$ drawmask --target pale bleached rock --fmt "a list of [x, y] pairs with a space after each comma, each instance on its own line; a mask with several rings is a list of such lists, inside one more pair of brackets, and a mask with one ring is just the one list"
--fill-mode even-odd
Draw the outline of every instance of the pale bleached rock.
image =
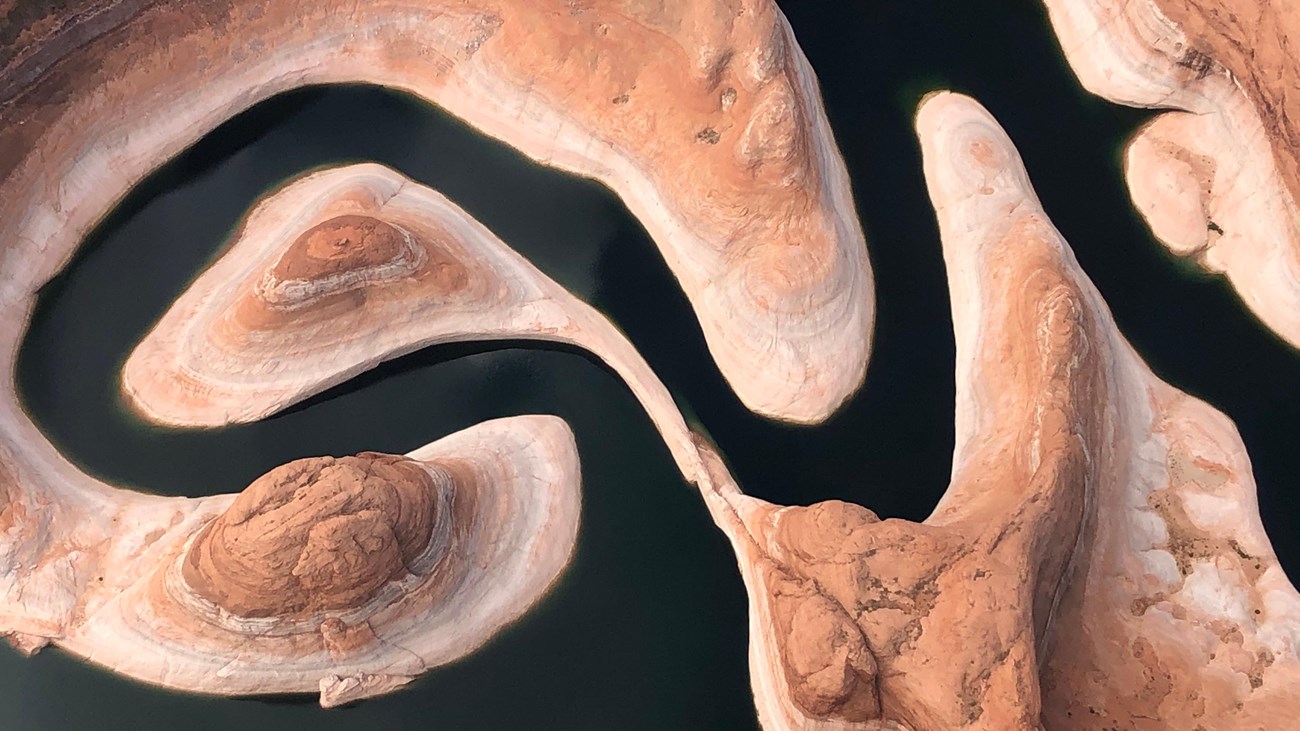
[[322, 705], [334, 705], [392, 691], [432, 668], [468, 655], [537, 602], [568, 563], [575, 543], [580, 509], [580, 471], [572, 433], [557, 416], [522, 416], [481, 423], [402, 456], [367, 453], [352, 457], [299, 459], [267, 473], [239, 494], [190, 499], [156, 497], [113, 488], [80, 473], [40, 440], [24, 455], [4, 454], [0, 464], [9, 476], [2, 546], [7, 569], [0, 578], [0, 632], [29, 653], [48, 642], [133, 679], [185, 691], [224, 695], [319, 692]]
[[624, 336], [603, 316], [542, 273], [463, 210], [438, 193], [380, 165], [363, 164], [317, 172], [293, 182], [255, 206], [226, 252], [181, 296], [127, 359], [122, 382], [131, 403], [150, 419], [174, 425], [213, 426], [260, 419], [389, 359], [437, 343], [528, 338], [576, 345], [597, 355], [622, 377], [650, 413], [687, 480], [696, 481], [703, 472], [688, 429], [667, 390]]
[[953, 729], [1250, 729], [1287, 727], [1300, 713], [1300, 597], [1284, 575], [1260, 522], [1250, 464], [1239, 436], [1226, 416], [1157, 379], [1116, 329], [1108, 309], [1041, 208], [1015, 148], [993, 118], [972, 99], [942, 92], [926, 99], [916, 119], [930, 194], [939, 219], [950, 286], [957, 351], [956, 439], [952, 485], [925, 523], [880, 519], [865, 508], [835, 500], [806, 507], [781, 507], [741, 494], [718, 457], [704, 447], [714, 491], [704, 492], [710, 511], [735, 548], [750, 600], [751, 674], [764, 728], [947, 731]]
[[1157, 237], [1178, 255], [1193, 257], [1207, 269], [1224, 273], [1245, 302], [1264, 323], [1291, 344], [1300, 347], [1300, 109], [1300, 60], [1294, 45], [1300, 42], [1300, 6], [1284, 0], [1134, 0], [1122, 3], [1103, 0], [1044, 0], [1067, 58], [1087, 89], [1111, 100], [1130, 105], [1181, 110], [1160, 115], [1140, 130], [1125, 151], [1125, 173], [1134, 202]]
[[129, 0], [97, 5], [78, 0], [51, 14], [41, 4], [11, 3], [0, 23], [0, 263], [5, 300], [26, 298], [57, 271], [86, 232], [144, 175], [228, 118], [274, 94], [309, 84], [362, 81], [402, 90], [433, 102], [543, 163], [598, 179], [616, 191], [653, 237], [695, 307], [712, 354], [744, 403], [760, 413], [803, 423], [823, 420], [857, 389], [864, 376], [874, 313], [870, 269], [847, 177], [823, 110], [813, 72], [773, 0], [709, 0], [687, 3], [627, 3], [610, 0], [416, 0], [412, 2], [333, 0]]
[[[102, 5], [75, 4], [48, 14], [42, 5], [10, 4], [0, 28], [0, 343], [10, 374], [37, 290], [69, 260], [81, 238], [143, 176], [236, 113], [281, 91], [316, 83], [369, 82], [404, 90], [434, 102], [540, 161], [599, 179], [614, 188], [650, 231], [694, 303], [715, 357], [746, 403], [764, 413], [801, 422], [823, 419], [858, 387], [864, 372], [872, 321], [870, 272], [845, 173], [820, 104], [815, 80], [776, 5], [765, 0], [666, 7], [536, 2], [177, 2], [123, 2]], [[462, 455], [496, 520], [467, 539], [490, 542], [452, 578], [450, 560], [410, 579], [393, 579], [387, 569], [413, 545], [396, 539], [390, 513], [370, 506], [343, 516], [320, 507], [320, 537], [285, 536], [292, 550], [258, 533], [215, 529], [236, 498], [166, 499], [122, 491], [89, 478], [60, 456], [19, 407], [11, 379], [0, 400], [0, 631], [28, 653], [51, 641], [136, 679], [210, 693], [318, 691], [327, 705], [397, 688], [412, 675], [471, 650], [530, 604], [564, 563], [566, 522], [577, 517], [539, 486], [574, 486], [576, 464], [532, 451], [556, 446], [557, 422], [525, 420], [478, 445], [480, 459]], [[375, 555], [385, 563], [336, 580], [310, 574], [325, 604], [290, 602], [294, 618], [276, 617], [273, 598], [235, 597], [210, 586], [242, 575], [277, 576], [317, 567], [312, 546], [328, 544], [334, 528], [378, 531]], [[658, 382], [624, 369], [690, 477], [699, 456], [681, 447], [685, 429]], [[353, 280], [326, 283], [343, 290], [403, 268], [401, 235], [397, 255]], [[281, 303], [311, 300], [323, 282], [313, 272], [279, 294]], [[631, 362], [626, 341], [582, 342], [617, 367]], [[496, 493], [532, 481], [523, 510]], [[186, 576], [186, 558], [213, 555], [207, 570]], [[253, 553], [236, 562], [230, 545], [242, 535]], [[534, 326], [555, 313], [536, 301], [537, 318], [519, 321]], [[451, 597], [433, 591], [453, 578], [462, 582]], [[274, 367], [248, 371], [251, 381], [271, 377]], [[280, 563], [282, 550], [298, 553], [293, 568]]]

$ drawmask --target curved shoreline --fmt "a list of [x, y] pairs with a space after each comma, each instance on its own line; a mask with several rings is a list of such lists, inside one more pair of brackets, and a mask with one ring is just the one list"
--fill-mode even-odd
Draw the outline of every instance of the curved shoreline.
[[1065, 56], [1086, 89], [1112, 101], [1133, 106], [1177, 110], [1160, 115], [1136, 132], [1125, 153], [1125, 175], [1133, 201], [1156, 237], [1176, 255], [1193, 258], [1208, 271], [1224, 273], [1247, 307], [1268, 327], [1294, 347], [1300, 347], [1300, 156], [1300, 100], [1293, 92], [1300, 70], [1288, 40], [1300, 32], [1300, 11], [1269, 0], [1197, 0], [1188, 4], [1161, 0], [1135, 0], [1114, 8], [1096, 0], [1044, 0]]

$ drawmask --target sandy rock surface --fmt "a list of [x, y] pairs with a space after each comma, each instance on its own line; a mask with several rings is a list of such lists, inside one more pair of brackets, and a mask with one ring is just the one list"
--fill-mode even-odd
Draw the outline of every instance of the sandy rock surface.
[[149, 419], [176, 426], [215, 426], [256, 420], [270, 415], [387, 360], [427, 346], [451, 342], [529, 339], [577, 345], [604, 361], [623, 378], [661, 431], [685, 477], [694, 483], [703, 473], [689, 431], [667, 390], [633, 346], [611, 322], [534, 267], [463, 210], [438, 193], [378, 164], [362, 164], [322, 170], [294, 181], [255, 205], [228, 250], [185, 291], [126, 360], [122, 384], [131, 404]]
[[434, 667], [471, 653], [536, 603], [567, 564], [576, 539], [580, 506], [580, 476], [576, 447], [567, 424], [553, 416], [522, 416], [481, 423], [402, 456], [373, 453], [297, 460], [270, 471], [239, 494], [197, 498], [160, 498], [100, 484], [45, 449], [34, 450], [44, 463], [8, 457], [0, 464], [19, 478], [7, 485], [2, 554], [10, 566], [0, 578], [0, 633], [27, 653], [51, 643], [130, 678], [175, 689], [221, 695], [319, 692], [322, 705], [331, 706], [394, 690]]
[[1087, 89], [1123, 104], [1176, 110], [1161, 114], [1138, 131], [1125, 153], [1125, 173], [1134, 203], [1158, 238], [1178, 255], [1192, 257], [1207, 269], [1225, 274], [1244, 301], [1265, 324], [1292, 345], [1300, 346], [1300, 132], [1300, 6], [1285, 0], [1136, 0], [1120, 3], [1097, 0], [1044, 0], [1065, 54]]
[[1221, 413], [1157, 379], [1119, 333], [1104, 303], [1039, 205], [1015, 148], [993, 118], [972, 99], [943, 92], [924, 101], [917, 120], [930, 192], [939, 220], [950, 283], [957, 348], [956, 446], [952, 484], [930, 518], [920, 524], [879, 518], [864, 507], [836, 501], [801, 507], [776, 506], [740, 493], [720, 459], [703, 446], [717, 493], [704, 493], [716, 521], [732, 541], [750, 597], [751, 674], [760, 715], [766, 729], [1211, 729], [1283, 728], [1300, 712], [1300, 598], [1282, 571], [1260, 524], [1248, 456], [1233, 426]]
[[803, 423], [823, 420], [857, 389], [864, 376], [874, 315], [870, 268], [846, 173], [824, 114], [814, 75], [773, 0], [711, 0], [688, 3], [571, 2], [567, 0], [426, 0], [411, 2], [332, 0], [120, 0], [98, 3], [82, 0], [53, 7], [16, 3], [0, 21], [0, 263], [12, 276], [3, 283], [10, 297], [27, 296], [57, 271], [84, 234], [142, 177], [230, 117], [279, 92], [310, 84], [352, 82], [386, 85], [426, 99], [541, 162], [598, 179], [618, 193], [654, 239], [696, 309], [711, 352], [741, 399], [758, 413]]

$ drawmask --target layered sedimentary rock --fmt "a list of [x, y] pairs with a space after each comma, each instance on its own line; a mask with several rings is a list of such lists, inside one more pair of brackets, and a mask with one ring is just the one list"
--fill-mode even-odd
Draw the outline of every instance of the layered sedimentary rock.
[[17, 647], [32, 652], [51, 642], [128, 677], [181, 690], [226, 695], [319, 691], [322, 705], [336, 705], [394, 690], [430, 668], [461, 658], [526, 611], [541, 596], [568, 562], [576, 539], [580, 503], [578, 458], [570, 429], [557, 417], [525, 416], [486, 422], [402, 456], [366, 453], [352, 457], [300, 459], [270, 471], [239, 494], [192, 499], [147, 496], [97, 483], [41, 449], [46, 465], [6, 456], [5, 554], [13, 567], [1, 579], [0, 629]]
[[1014, 146], [992, 117], [971, 99], [946, 93], [927, 98], [916, 119], [929, 189], [939, 220], [950, 285], [957, 350], [956, 440], [952, 484], [925, 523], [880, 519], [865, 507], [834, 501], [803, 507], [781, 507], [740, 493], [719, 458], [705, 447], [715, 492], [705, 492], [711, 512], [734, 545], [750, 599], [751, 673], [760, 716], [767, 729], [1225, 729], [1278, 728], [1300, 715], [1300, 597], [1282, 572], [1259, 520], [1250, 465], [1239, 435], [1222, 413], [1158, 380], [1118, 332], [1107, 307], [1040, 206]]
[[241, 110], [282, 91], [310, 84], [363, 81], [402, 90], [432, 101], [541, 162], [601, 180], [617, 192], [653, 237], [693, 304], [718, 365], [747, 406], [765, 414], [804, 423], [824, 419], [858, 387], [864, 375], [873, 316], [870, 270], [844, 167], [825, 117], [813, 73], [773, 0], [712, 0], [690, 3], [629, 3], [610, 0], [419, 0], [413, 2], [318, 0], [78, 0], [49, 9], [28, 3], [8, 4], [0, 28], [0, 265], [7, 274], [0, 296], [13, 301], [29, 296], [70, 256], [79, 238], [148, 172]]
[[1300, 6], [1281, 0], [1136, 0], [1119, 4], [1092, 0], [1044, 0], [1070, 63], [1088, 90], [1122, 104], [1178, 109], [1158, 116], [1140, 130], [1127, 148], [1125, 171], [1134, 202], [1160, 240], [1178, 255], [1193, 257], [1209, 270], [1223, 272], [1249, 306], [1265, 324], [1293, 345], [1300, 346], [1300, 131], [1300, 59], [1293, 46], [1300, 41]]
[[255, 206], [227, 251], [182, 295], [132, 353], [123, 369], [123, 386], [132, 404], [149, 418], [174, 425], [213, 426], [262, 418], [390, 358], [436, 343], [525, 338], [574, 344], [595, 353], [623, 377], [654, 419], [685, 476], [694, 482], [702, 471], [689, 432], [666, 389], [624, 336], [606, 319], [542, 273], [465, 212], [438, 193], [380, 165], [364, 164], [322, 171], [293, 182]]

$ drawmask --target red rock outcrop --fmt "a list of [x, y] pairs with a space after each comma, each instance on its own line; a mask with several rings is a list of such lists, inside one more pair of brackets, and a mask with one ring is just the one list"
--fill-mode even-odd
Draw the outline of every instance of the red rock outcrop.
[[1234, 427], [1222, 414], [1157, 379], [1118, 332], [1105, 305], [1038, 203], [1016, 150], [992, 117], [969, 98], [943, 93], [926, 99], [917, 120], [931, 197], [938, 215], [949, 276], [957, 350], [956, 444], [952, 484], [925, 523], [881, 519], [865, 508], [841, 502], [784, 508], [741, 494], [718, 457], [702, 444], [716, 491], [704, 493], [716, 521], [732, 541], [750, 597], [751, 670], [760, 717], [767, 729], [908, 729], [915, 731], [966, 729], [1257, 729], [1286, 727], [1300, 712], [1300, 597], [1282, 572], [1258, 518], [1249, 460]]
[[1179, 256], [1191, 257], [1209, 270], [1223, 273], [1255, 314], [1282, 338], [1300, 348], [1300, 145], [1300, 57], [1293, 46], [1300, 41], [1300, 7], [1285, 0], [1135, 0], [1118, 4], [1099, 0], [1044, 0], [1067, 57], [1086, 88], [1111, 100], [1130, 105], [1174, 109], [1155, 118], [1138, 132], [1127, 149], [1125, 170], [1133, 201], [1159, 239]]
[[435, 103], [541, 162], [601, 180], [618, 193], [654, 239], [694, 305], [717, 364], [745, 403], [764, 415], [810, 423], [827, 417], [862, 383], [874, 312], [869, 264], [847, 177], [821, 105], [816, 79], [773, 0], [716, 0], [670, 4], [593, 0], [419, 0], [415, 2], [318, 0], [79, 0], [49, 10], [19, 3], [0, 22], [0, 190], [0, 263], [11, 276], [5, 287], [19, 297], [35, 290], [69, 257], [80, 237], [147, 173], [241, 110], [280, 92], [310, 84], [364, 82], [403, 90]]
[[530, 264], [458, 206], [433, 190], [376, 164], [362, 164], [318, 171], [295, 181], [260, 202], [248, 216], [229, 249], [184, 292], [129, 357], [123, 369], [123, 386], [130, 402], [149, 419], [175, 425], [214, 426], [263, 418], [386, 360], [436, 343], [527, 338], [566, 343], [589, 350], [622, 376], [661, 431], [687, 480], [698, 480], [702, 470], [687, 427], [668, 392], [634, 348], [612, 323]]
[[55, 490], [32, 473], [13, 506], [53, 497], [63, 514], [42, 523], [30, 518], [5, 535], [5, 551], [35, 558], [5, 575], [0, 611], [0, 632], [29, 653], [50, 642], [126, 676], [180, 690], [223, 695], [319, 692], [322, 705], [335, 705], [391, 691], [430, 669], [471, 653], [536, 603], [567, 564], [575, 544], [580, 506], [579, 462], [570, 429], [557, 417], [523, 416], [481, 423], [402, 456], [372, 453], [298, 460], [270, 471], [239, 494], [192, 499], [155, 497], [115, 489], [67, 469]]

